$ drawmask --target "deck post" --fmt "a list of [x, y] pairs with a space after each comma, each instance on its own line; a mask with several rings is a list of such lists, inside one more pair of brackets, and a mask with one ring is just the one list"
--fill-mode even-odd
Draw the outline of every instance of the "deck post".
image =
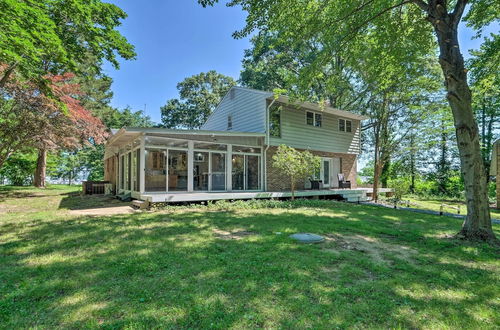
[[188, 154], [187, 175], [188, 179], [187, 184], [187, 188], [188, 192], [193, 192], [194, 172], [194, 141], [188, 141]]
[[232, 146], [233, 145], [229, 144], [227, 146], [227, 151], [226, 156], [227, 154], [226, 161], [226, 191], [232, 191]]
[[140, 161], [138, 162], [140, 167], [140, 181], [139, 190], [141, 194], [145, 194], [145, 165], [146, 161], [145, 156], [145, 137], [143, 134], [140, 138]]

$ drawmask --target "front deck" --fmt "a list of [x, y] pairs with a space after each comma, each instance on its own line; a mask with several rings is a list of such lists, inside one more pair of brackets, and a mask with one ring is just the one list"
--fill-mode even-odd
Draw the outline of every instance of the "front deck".
[[[139, 199], [147, 201], [151, 203], [168, 203], [191, 202], [226, 200], [266, 199], [283, 198], [291, 198], [291, 192], [285, 192], [203, 192], [181, 193], [145, 193], [141, 195]], [[355, 189], [335, 189], [313, 190], [302, 190], [294, 192], [296, 197], [305, 197], [338, 196], [350, 202], [367, 201], [367, 193], [371, 190], [368, 188], [357, 188]]]

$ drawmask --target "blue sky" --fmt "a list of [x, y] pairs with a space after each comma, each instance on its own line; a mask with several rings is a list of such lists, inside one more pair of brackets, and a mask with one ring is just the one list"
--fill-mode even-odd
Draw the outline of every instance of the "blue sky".
[[[244, 26], [246, 14], [238, 8], [229, 8], [220, 4], [212, 8], [204, 8], [197, 4], [197, 0], [111, 0], [129, 14], [120, 30], [136, 48], [137, 56], [136, 61], [121, 61], [121, 70], [115, 70], [107, 65], [104, 71], [115, 80], [112, 87], [114, 94], [112, 105], [119, 108], [129, 106], [136, 111], [146, 109], [146, 113], [155, 121], [160, 122], [160, 108], [168, 99], [177, 97], [176, 84], [192, 74], [214, 70], [237, 79], [239, 75], [244, 50], [250, 47], [248, 39], [236, 40], [231, 37], [232, 33]], [[460, 39], [463, 50], [479, 47], [481, 40], [472, 40], [473, 32], [461, 26]], [[498, 24], [494, 28], [498, 32]]]

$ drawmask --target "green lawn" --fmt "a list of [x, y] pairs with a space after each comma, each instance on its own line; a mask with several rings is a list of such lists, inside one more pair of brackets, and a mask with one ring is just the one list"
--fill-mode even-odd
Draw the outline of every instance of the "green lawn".
[[[451, 200], [447, 199], [443, 200], [432, 199], [413, 196], [411, 197], [404, 197], [403, 200], [405, 201], [410, 200], [411, 204], [410, 207], [415, 208], [437, 211], [439, 212], [441, 204], [443, 204], [455, 207], [460, 206], [460, 214], [467, 214], [467, 210], [465, 202], [457, 200]], [[496, 219], [500, 219], [500, 210], [491, 207], [490, 211], [491, 217]], [[457, 210], [453, 208], [445, 207], [444, 212], [452, 213], [456, 214]]]
[[[463, 242], [446, 237], [459, 231], [461, 220], [369, 206], [323, 201], [289, 204], [282, 208], [188, 208], [103, 217], [70, 215], [69, 209], [106, 205], [106, 201], [81, 197], [74, 193], [75, 188], [55, 187], [44, 190], [0, 188], [0, 328], [157, 328], [335, 328], [500, 328], [500, 249], [483, 244]], [[329, 236], [324, 244], [304, 245], [291, 241], [287, 236], [296, 232], [311, 232]], [[500, 226], [494, 225], [498, 236]]]

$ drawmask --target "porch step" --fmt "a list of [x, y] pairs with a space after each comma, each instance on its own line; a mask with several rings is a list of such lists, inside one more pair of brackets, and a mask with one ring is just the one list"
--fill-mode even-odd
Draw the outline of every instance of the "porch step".
[[116, 198], [122, 201], [129, 202], [127, 201], [131, 201], [131, 193], [122, 193], [124, 194], [120, 194], [116, 195]]
[[131, 203], [134, 208], [143, 209], [149, 209], [150, 203], [147, 201], [137, 200], [133, 200], [132, 203]]

